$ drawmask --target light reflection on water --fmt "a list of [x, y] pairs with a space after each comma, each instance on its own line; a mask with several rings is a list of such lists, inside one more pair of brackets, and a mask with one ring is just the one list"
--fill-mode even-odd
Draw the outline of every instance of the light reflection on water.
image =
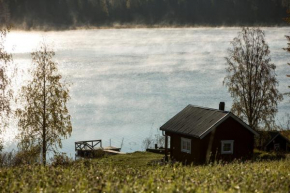
[[[102, 139], [104, 146], [109, 145], [110, 138], [113, 146], [120, 146], [123, 137], [124, 145], [122, 151], [129, 152], [141, 150], [142, 142], [144, 138], [155, 134], [159, 127], [188, 104], [217, 108], [220, 101], [226, 101], [226, 110], [229, 110], [232, 101], [226, 89], [222, 84], [225, 73], [225, 57], [231, 41], [237, 34], [239, 28], [177, 28], [173, 29], [118, 29], [84, 30], [52, 32], [29, 32], [13, 31], [8, 36], [6, 47], [14, 54], [14, 62], [25, 71], [31, 63], [30, 52], [35, 50], [37, 46], [42, 39], [52, 43], [56, 51], [56, 59], [60, 65], [60, 70], [66, 80], [72, 83], [69, 109], [72, 116], [73, 132], [71, 137], [63, 141], [63, 151], [74, 155], [74, 141], [97, 139]], [[266, 39], [270, 46], [272, 60], [277, 66], [277, 72], [280, 83], [279, 88], [282, 93], [286, 92], [289, 81], [286, 77], [289, 68], [286, 64], [289, 60], [289, 55], [281, 49], [286, 46], [286, 40], [284, 36], [290, 32], [290, 28], [264, 28], [266, 35]], [[287, 99], [279, 105], [280, 117], [288, 110], [290, 106]]]

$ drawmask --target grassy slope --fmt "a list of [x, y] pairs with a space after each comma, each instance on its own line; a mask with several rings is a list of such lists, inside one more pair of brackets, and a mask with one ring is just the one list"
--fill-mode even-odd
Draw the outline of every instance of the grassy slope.
[[73, 192], [170, 192], [251, 192], [290, 192], [290, 160], [266, 162], [246, 163], [234, 163], [226, 165], [192, 166], [169, 165], [163, 166], [153, 166], [146, 164], [152, 160], [161, 159], [161, 155], [149, 153], [134, 153], [132, 154], [114, 156], [97, 160], [77, 162], [70, 166], [63, 166], [55, 167], [27, 166], [12, 168], [0, 169], [0, 191], [5, 192]]

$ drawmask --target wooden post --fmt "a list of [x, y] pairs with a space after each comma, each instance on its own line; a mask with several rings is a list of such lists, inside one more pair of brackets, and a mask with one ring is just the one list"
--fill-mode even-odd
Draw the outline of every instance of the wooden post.
[[165, 160], [167, 163], [168, 159], [168, 135], [165, 134]]
[[172, 158], [173, 154], [173, 149], [171, 137], [170, 135], [170, 144], [169, 142], [170, 146], [170, 150], [169, 148], [170, 152], [170, 157], [172, 161], [173, 156]]

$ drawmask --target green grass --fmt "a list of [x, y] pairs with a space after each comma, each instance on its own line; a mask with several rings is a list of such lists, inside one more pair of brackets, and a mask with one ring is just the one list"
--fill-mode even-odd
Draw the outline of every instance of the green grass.
[[164, 155], [146, 152], [136, 152], [134, 153], [122, 155], [112, 156], [101, 159], [98, 161], [99, 163], [112, 165], [120, 167], [127, 167], [138, 168], [143, 167], [147, 168], [148, 166], [152, 165], [151, 163], [156, 161], [160, 161], [164, 156]]
[[183, 166], [178, 164], [161, 166], [149, 164], [154, 160], [160, 160], [163, 156], [158, 154], [137, 152], [132, 154], [120, 155], [94, 160], [86, 160], [76, 162], [68, 166], [48, 167], [36, 166], [24, 166], [12, 168], [0, 168], [0, 191], [3, 192], [290, 192], [290, 159], [278, 161], [266, 161], [250, 163], [246, 163], [216, 164], [204, 166]]

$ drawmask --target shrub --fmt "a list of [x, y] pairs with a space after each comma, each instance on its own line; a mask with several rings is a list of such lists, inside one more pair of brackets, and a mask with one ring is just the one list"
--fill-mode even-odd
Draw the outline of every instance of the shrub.
[[34, 147], [28, 150], [22, 150], [15, 152], [14, 150], [10, 152], [2, 152], [0, 155], [0, 167], [11, 167], [23, 165], [28, 165], [40, 163], [40, 149], [36, 147]]
[[40, 162], [40, 148], [38, 147], [31, 147], [31, 148], [27, 150], [23, 150], [16, 152], [16, 153], [13, 157], [11, 161], [11, 166], [28, 165], [35, 164], [39, 164]]
[[66, 153], [55, 153], [55, 154], [51, 159], [51, 165], [54, 166], [67, 166], [72, 164], [73, 160], [73, 159], [67, 156]]
[[7, 167], [11, 165], [14, 155], [13, 152], [2, 152], [0, 155], [0, 167]]
[[254, 150], [254, 154], [253, 159], [256, 160], [279, 160], [284, 159], [286, 158], [286, 154], [281, 152], [267, 152], [259, 150]]

